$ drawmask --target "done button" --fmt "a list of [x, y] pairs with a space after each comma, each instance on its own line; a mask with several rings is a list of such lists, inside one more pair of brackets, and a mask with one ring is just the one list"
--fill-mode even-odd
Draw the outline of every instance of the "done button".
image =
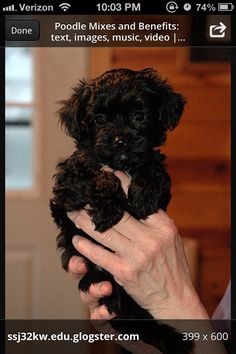
[[6, 31], [6, 40], [9, 41], [35, 41], [39, 40], [40, 36], [40, 28], [39, 21], [34, 20], [30, 21], [15, 21], [11, 20], [13, 21], [6, 21], [5, 27]]

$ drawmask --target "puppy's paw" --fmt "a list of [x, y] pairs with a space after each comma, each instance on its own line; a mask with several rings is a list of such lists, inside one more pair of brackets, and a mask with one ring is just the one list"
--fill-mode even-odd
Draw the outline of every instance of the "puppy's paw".
[[99, 171], [96, 177], [95, 181], [93, 197], [90, 203], [90, 208], [89, 213], [96, 227], [96, 230], [102, 232], [108, 229], [114, 225], [119, 222], [123, 215], [127, 205], [127, 199], [125, 194], [122, 188], [120, 181], [116, 176], [109, 172], [103, 171]]
[[114, 225], [118, 223], [122, 218], [124, 213], [124, 206], [118, 204], [115, 199], [108, 202], [107, 199], [105, 204], [101, 204], [104, 202], [102, 200], [100, 206], [94, 208], [89, 212], [95, 225], [95, 230], [101, 232], [103, 232], [110, 228]]
[[130, 202], [131, 209], [134, 211], [132, 215], [139, 219], [145, 219], [150, 215], [156, 212], [160, 209], [166, 210], [166, 209], [171, 198], [170, 187], [170, 178], [165, 172], [156, 176], [156, 178], [148, 178], [148, 176], [141, 178], [140, 176], [136, 176], [133, 178], [128, 191], [128, 198]]
[[113, 173], [101, 170], [100, 170], [95, 179], [95, 188], [94, 192], [95, 196], [97, 196], [101, 198], [105, 198], [113, 196], [121, 188], [121, 184], [120, 181]]

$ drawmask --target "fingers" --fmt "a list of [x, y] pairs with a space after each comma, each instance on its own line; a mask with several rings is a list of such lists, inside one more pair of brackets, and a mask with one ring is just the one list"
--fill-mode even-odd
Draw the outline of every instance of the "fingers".
[[[155, 213], [147, 217], [145, 220], [141, 220], [142, 224], [148, 227], [149, 228], [154, 229], [157, 233], [158, 235], [158, 230], [165, 230], [164, 235], [169, 234], [177, 234], [178, 230], [175, 224], [173, 219], [170, 218], [166, 212], [161, 209], [160, 209]], [[159, 234], [161, 235], [163, 232]]]
[[112, 286], [110, 282], [106, 281], [103, 281], [105, 282], [91, 284], [90, 288], [89, 288], [88, 292], [81, 292], [80, 297], [81, 295], [81, 300], [87, 305], [90, 310], [92, 310], [100, 306], [99, 303], [99, 299], [105, 296], [107, 296], [111, 294], [112, 290]]
[[92, 320], [109, 320], [115, 317], [115, 313], [110, 314], [105, 305], [101, 305], [100, 306], [99, 301], [102, 297], [109, 296], [112, 292], [112, 287], [111, 283], [107, 281], [104, 281], [100, 283], [91, 284], [90, 288], [89, 288], [88, 292], [80, 292], [80, 296], [82, 301], [90, 310], [90, 316]]
[[87, 267], [85, 261], [82, 257], [74, 256], [72, 256], [69, 262], [68, 267], [68, 271], [72, 276], [74, 279], [79, 280], [87, 273]]
[[146, 228], [144, 224], [140, 222], [126, 212], [125, 212], [121, 220], [115, 225], [111, 228], [120, 234], [131, 240], [137, 240], [145, 231], [146, 233]]
[[[114, 313], [110, 314], [105, 305], [99, 305], [99, 299], [103, 297], [108, 296], [112, 293], [112, 286], [110, 282], [104, 280], [104, 282], [92, 284], [91, 285], [88, 292], [80, 292], [81, 299], [85, 305], [87, 305], [91, 312], [91, 318], [93, 319], [106, 320], [110, 320], [116, 316]], [[74, 256], [69, 261], [68, 269], [70, 273], [76, 280], [80, 280], [87, 272], [87, 268], [84, 260], [82, 257]]]
[[92, 242], [91, 241], [80, 236], [74, 236], [73, 240], [72, 241], [75, 248], [83, 255], [91, 261], [101, 267], [105, 269], [109, 272], [113, 274], [115, 269], [119, 268], [120, 261], [119, 257], [116, 254], [109, 251], [103, 247]]
[[77, 227], [82, 229], [89, 235], [98, 242], [108, 248], [117, 253], [122, 254], [126, 254], [130, 249], [130, 242], [127, 238], [120, 234], [113, 228], [109, 229], [102, 233], [95, 231], [95, 226], [92, 221], [91, 218], [85, 210], [81, 210], [80, 212], [73, 212], [67, 213], [68, 217], [74, 222]]
[[128, 195], [128, 192], [129, 186], [131, 182], [131, 177], [121, 171], [114, 171], [113, 174], [119, 178], [121, 182], [122, 187], [126, 195]]
[[138, 221], [129, 214], [125, 212], [121, 220], [115, 225], [110, 229], [103, 233], [95, 232], [95, 227], [91, 219], [91, 218], [85, 210], [78, 211], [80, 212], [75, 211], [67, 213], [68, 217], [74, 222], [77, 227], [82, 229], [97, 241], [107, 247], [113, 250], [122, 254], [130, 250], [130, 243], [126, 242], [132, 239], [136, 239], [141, 234], [146, 231], [146, 227], [143, 223]]
[[90, 316], [92, 320], [109, 320], [115, 317], [116, 316], [114, 313], [110, 314], [105, 305], [100, 305], [99, 302], [100, 298], [104, 297], [105, 296], [109, 296], [112, 292], [112, 286], [110, 282], [106, 281], [103, 282], [94, 284], [93, 283], [90, 287], [88, 292], [87, 293], [81, 292], [81, 300], [87, 305], [90, 310]]
[[105, 322], [106, 322], [116, 317], [116, 314], [112, 313], [113, 314], [110, 314], [105, 305], [100, 306], [99, 304], [96, 308], [90, 311], [90, 319], [93, 320], [105, 320]]
[[160, 223], [166, 222], [171, 220], [167, 214], [166, 213], [166, 212], [161, 209], [159, 209], [158, 212], [154, 213], [146, 218], [145, 220], [142, 220], [142, 223], [149, 226], [155, 226], [159, 224]]

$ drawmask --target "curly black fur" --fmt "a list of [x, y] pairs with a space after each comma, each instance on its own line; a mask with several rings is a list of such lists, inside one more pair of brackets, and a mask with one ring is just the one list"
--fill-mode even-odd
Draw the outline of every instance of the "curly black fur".
[[[97, 230], [104, 231], [118, 222], [122, 217], [125, 210], [138, 219], [143, 219], [161, 208], [165, 211], [171, 197], [170, 189], [171, 183], [164, 161], [165, 157], [160, 151], [153, 149], [165, 143], [167, 131], [176, 127], [182, 114], [185, 102], [184, 98], [163, 80], [158, 75], [153, 69], [148, 68], [140, 71], [134, 71], [126, 69], [118, 69], [109, 71], [97, 78], [88, 82], [82, 82], [74, 89], [74, 93], [67, 101], [63, 101], [63, 106], [59, 112], [60, 120], [69, 135], [74, 138], [77, 149], [66, 161], [58, 165], [58, 172], [55, 177], [54, 197], [51, 202], [52, 215], [61, 232], [58, 237], [58, 247], [63, 250], [62, 255], [62, 265], [67, 270], [69, 259], [78, 253], [73, 246], [71, 240], [75, 234], [92, 239], [72, 223], [65, 212], [83, 209], [86, 205], [90, 205], [90, 213]], [[120, 332], [127, 333], [136, 330], [140, 335], [141, 339], [159, 348], [163, 353], [174, 354], [186, 354], [191, 352], [191, 343], [182, 342], [181, 335], [169, 327], [154, 321], [148, 322], [145, 326], [137, 324], [136, 328], [130, 328], [129, 323], [124, 321], [119, 323], [116, 319], [153, 319], [151, 315], [134, 302], [130, 296], [114, 280], [111, 274], [87, 260], [88, 274], [80, 281], [79, 288], [86, 292], [92, 283], [109, 280], [113, 287], [113, 294], [100, 300], [101, 304], [105, 304], [110, 312], [114, 311], [118, 317], [111, 323]], [[127, 197], [122, 189], [119, 179], [111, 173], [102, 171], [104, 164], [114, 169], [128, 172], [132, 178]]]

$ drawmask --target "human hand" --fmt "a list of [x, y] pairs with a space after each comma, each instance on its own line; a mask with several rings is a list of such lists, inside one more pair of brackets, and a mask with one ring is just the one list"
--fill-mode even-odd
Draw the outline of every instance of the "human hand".
[[[99, 305], [99, 299], [105, 296], [109, 296], [112, 292], [112, 287], [111, 283], [107, 281], [103, 281], [103, 282], [92, 284], [87, 292], [80, 291], [80, 296], [83, 303], [89, 308], [90, 314], [90, 319], [105, 320], [109, 320], [115, 317], [115, 314], [110, 314], [107, 309], [105, 305]], [[83, 258], [77, 256], [73, 256], [70, 260], [68, 266], [68, 271], [76, 281], [80, 281], [87, 272], [86, 264]]]
[[[176, 227], [166, 213], [161, 210], [145, 220], [137, 221], [126, 213], [123, 218], [116, 226], [102, 234], [95, 231], [91, 220], [86, 212], [69, 214], [74, 223], [85, 230], [102, 244], [110, 243], [112, 249], [117, 247], [117, 240], [121, 242], [121, 251], [117, 250], [114, 255], [100, 246], [93, 248], [87, 239], [83, 239], [74, 243], [78, 250], [96, 263], [111, 271], [119, 282], [124, 286], [131, 296], [137, 297], [137, 302], [141, 304], [146, 300], [150, 307], [150, 312], [156, 319], [176, 319], [180, 318], [199, 319], [205, 319], [209, 318], [192, 285], [190, 275], [181, 240]], [[94, 322], [94, 326], [102, 333], [115, 333], [109, 322], [113, 315], [108, 312], [106, 308], [99, 306], [99, 299], [105, 295], [109, 295], [112, 291], [110, 282], [102, 282], [103, 285], [95, 284], [90, 288], [87, 294], [82, 295], [82, 299], [90, 309], [91, 318], [101, 320]], [[161, 353], [158, 349], [140, 341], [136, 342], [115, 342], [135, 354], [148, 354]], [[207, 342], [208, 347], [206, 350], [206, 342], [197, 341], [195, 345], [194, 353], [213, 352], [217, 354], [226, 354], [223, 344], [219, 342]], [[69, 266], [69, 270], [76, 279], [80, 279], [86, 272], [86, 267], [82, 258], [72, 257]], [[200, 322], [200, 328], [193, 328], [204, 333], [212, 333], [213, 329], [209, 321], [204, 321], [205, 325], [202, 329], [202, 321], [195, 321], [196, 326]], [[121, 179], [124, 190], [128, 191], [129, 178], [119, 171], [114, 173]], [[134, 246], [134, 251], [130, 245], [130, 257], [124, 250], [127, 243]], [[186, 331], [182, 326], [181, 321], [175, 321], [174, 325], [180, 324], [177, 330]], [[187, 331], [192, 330], [192, 321], [186, 321]], [[132, 278], [129, 285], [129, 279], [126, 275], [125, 269], [133, 270], [127, 274]], [[153, 307], [145, 294], [146, 290], [153, 302]], [[110, 258], [106, 261], [105, 255], [113, 256], [109, 267]], [[141, 255], [141, 259], [134, 260], [133, 255], [137, 256]], [[150, 249], [153, 242], [156, 253]], [[149, 252], [151, 256], [149, 262], [147, 258]], [[146, 242], [148, 238], [148, 247], [146, 250]], [[137, 292], [134, 288], [137, 283]], [[78, 264], [76, 258], [80, 258]], [[139, 249], [142, 244], [143, 248]], [[144, 267], [145, 263], [148, 268]]]
[[[189, 319], [208, 318], [206, 311], [200, 301], [191, 281], [189, 268], [186, 259], [181, 239], [174, 223], [165, 212], [161, 210], [144, 220], [136, 220], [126, 212], [121, 221], [110, 229], [102, 233], [95, 231], [95, 227], [86, 211], [68, 213], [68, 215], [78, 228], [82, 229], [102, 245], [113, 251], [111, 252], [103, 247], [94, 243], [89, 240], [79, 236], [75, 236], [73, 240], [73, 244], [78, 251], [87, 258], [96, 264], [104, 268], [112, 274], [117, 282], [124, 287], [127, 292], [139, 305], [151, 313], [154, 318], [163, 319], [175, 319], [182, 318]], [[126, 175], [119, 171], [114, 173], [120, 178], [126, 192], [130, 181]]]
[[[109, 320], [115, 317], [117, 314], [110, 314], [107, 309], [105, 305], [99, 305], [99, 299], [105, 296], [109, 296], [112, 292], [112, 285], [109, 281], [99, 282], [101, 283], [92, 284], [89, 289], [87, 293], [80, 291], [80, 296], [83, 303], [89, 308], [90, 312], [90, 318], [98, 320]], [[86, 262], [84, 261], [83, 257], [73, 256], [70, 260], [68, 266], [68, 271], [75, 280], [80, 281], [87, 272]], [[126, 175], [119, 171], [115, 171], [115, 175], [119, 178], [122, 178], [122, 186], [126, 194], [127, 194], [130, 182], [130, 178]], [[103, 169], [108, 172], [113, 172], [113, 170], [107, 166], [104, 166]]]
[[[113, 314], [110, 314], [107, 309], [105, 305], [100, 305], [99, 301], [102, 297], [110, 295], [112, 291], [112, 287], [111, 282], [105, 281], [100, 283], [92, 284], [87, 292], [80, 291], [80, 296], [83, 303], [89, 308], [90, 314], [90, 318], [96, 330], [101, 333], [113, 335], [116, 339], [116, 344], [120, 345], [125, 349], [132, 353], [137, 354], [143, 354], [144, 352], [147, 354], [159, 354], [161, 353], [158, 349], [147, 344], [141, 341], [127, 341], [117, 340], [119, 334], [111, 325], [109, 321], [117, 315]], [[68, 267], [68, 271], [72, 276], [77, 281], [81, 279], [86, 274], [87, 270], [83, 257], [74, 256], [70, 259]]]
[[[103, 282], [101, 283], [90, 285], [89, 291], [85, 293], [81, 292], [81, 300], [87, 305], [90, 310], [90, 317], [95, 328], [101, 333], [117, 336], [118, 334], [110, 324], [109, 320], [115, 316], [114, 314], [111, 315], [104, 306], [99, 305], [99, 299], [111, 293], [112, 289], [110, 282]], [[160, 351], [156, 348], [149, 345], [141, 341], [136, 342], [116, 340], [116, 344], [118, 344], [133, 354], [160, 354]], [[226, 354], [223, 344], [219, 342], [207, 342], [197, 341], [195, 344], [194, 354], [201, 354], [204, 352], [219, 354]], [[85, 275], [87, 271], [85, 263], [82, 257], [73, 256], [69, 263], [68, 270], [75, 280], [80, 280]], [[190, 327], [187, 331], [199, 331], [199, 333], [209, 333], [209, 337], [214, 330], [211, 326], [210, 321], [194, 321], [195, 324], [193, 329], [191, 326], [193, 322], [190, 320]], [[195, 327], [199, 323], [200, 323], [199, 327]], [[182, 327], [178, 329], [182, 331]]]

